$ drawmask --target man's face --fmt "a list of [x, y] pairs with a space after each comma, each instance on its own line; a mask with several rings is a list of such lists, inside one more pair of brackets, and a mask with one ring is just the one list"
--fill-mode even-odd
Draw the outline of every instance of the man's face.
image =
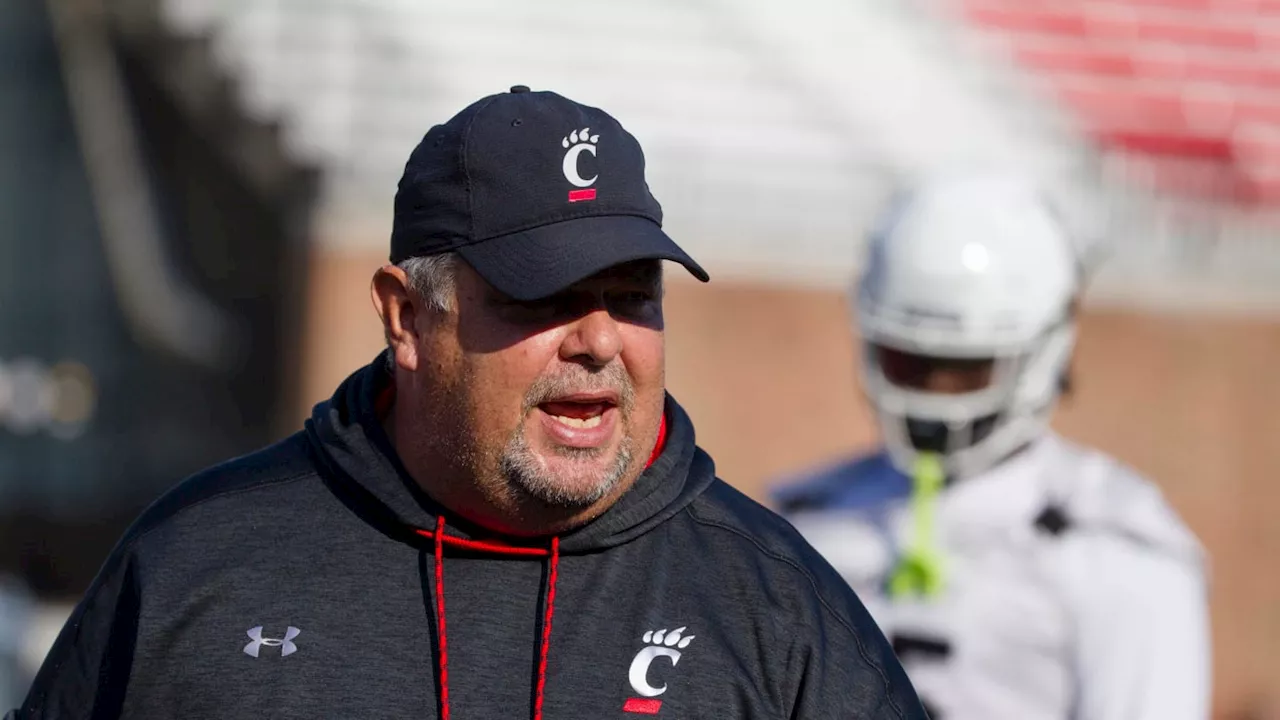
[[422, 411], [436, 418], [432, 432], [439, 433], [455, 463], [492, 490], [532, 499], [551, 507], [586, 508], [603, 499], [622, 482], [638, 475], [656, 439], [664, 398], [664, 345], [660, 262], [644, 260], [611, 268], [545, 300], [519, 302], [498, 292], [464, 263], [458, 263], [455, 310], [442, 320], [430, 322], [422, 335], [422, 358], [415, 383], [421, 390]]

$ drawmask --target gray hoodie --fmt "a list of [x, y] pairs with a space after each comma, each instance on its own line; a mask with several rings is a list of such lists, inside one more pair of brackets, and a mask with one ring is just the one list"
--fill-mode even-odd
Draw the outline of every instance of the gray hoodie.
[[318, 405], [304, 431], [263, 450], [204, 471], [177, 486], [148, 509], [120, 541], [54, 645], [17, 719], [74, 718], [515, 718], [595, 720], [644, 716], [715, 720], [730, 718], [925, 718], [918, 701], [890, 648], [854, 594], [789, 524], [716, 478], [711, 458], [695, 446], [693, 426], [669, 397], [659, 449], [632, 490], [597, 520], [559, 537], [526, 542], [497, 537], [453, 519], [407, 478], [378, 422], [376, 407], [390, 383], [379, 362], [350, 376], [330, 401]]

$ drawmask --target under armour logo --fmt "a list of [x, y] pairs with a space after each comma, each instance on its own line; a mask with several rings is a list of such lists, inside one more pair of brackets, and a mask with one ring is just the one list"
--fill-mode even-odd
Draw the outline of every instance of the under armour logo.
[[248, 630], [246, 634], [252, 641], [245, 646], [243, 650], [246, 654], [256, 658], [259, 654], [261, 647], [265, 646], [272, 647], [281, 647], [281, 656], [287, 656], [297, 651], [297, 645], [292, 642], [301, 632], [297, 627], [288, 626], [284, 639], [278, 638], [266, 638], [262, 637], [263, 626], [258, 626]]

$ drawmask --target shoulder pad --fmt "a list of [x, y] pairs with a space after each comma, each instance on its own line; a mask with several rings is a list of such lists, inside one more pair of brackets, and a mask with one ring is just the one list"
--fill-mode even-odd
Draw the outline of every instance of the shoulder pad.
[[1070, 456], [1055, 465], [1053, 472], [1069, 472], [1070, 476], [1057, 486], [1066, 490], [1062, 508], [1071, 526], [1087, 532], [1103, 532], [1195, 564], [1204, 563], [1204, 552], [1198, 540], [1169, 504], [1158, 487], [1130, 468], [1099, 452], [1064, 445], [1063, 450]]
[[893, 468], [884, 454], [876, 454], [846, 460], [814, 470], [795, 479], [775, 484], [770, 493], [774, 505], [782, 515], [788, 515], [801, 512], [840, 509], [853, 509], [877, 505], [910, 492], [910, 481]]

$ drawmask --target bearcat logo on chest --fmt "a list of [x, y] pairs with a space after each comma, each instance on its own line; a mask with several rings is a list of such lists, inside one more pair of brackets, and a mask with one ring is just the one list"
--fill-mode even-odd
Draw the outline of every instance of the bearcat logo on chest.
[[678, 664], [682, 656], [682, 651], [690, 645], [696, 636], [683, 634], [687, 627], [680, 627], [668, 632], [664, 629], [646, 632], [642, 639], [647, 645], [637, 653], [630, 666], [628, 677], [633, 690], [640, 696], [627, 699], [623, 707], [624, 712], [642, 714], [657, 715], [663, 703], [657, 697], [667, 691], [668, 687], [665, 683], [660, 686], [652, 685], [649, 677], [651, 666], [658, 657], [668, 658], [673, 668]]

